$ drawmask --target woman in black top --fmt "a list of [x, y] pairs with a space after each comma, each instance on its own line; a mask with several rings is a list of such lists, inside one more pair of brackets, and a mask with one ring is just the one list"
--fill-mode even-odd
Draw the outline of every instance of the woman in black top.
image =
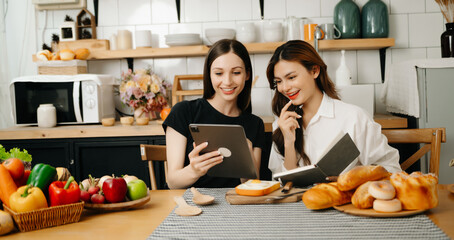
[[224, 39], [217, 42], [212, 46], [206, 58], [203, 77], [204, 90], [203, 98], [180, 102], [173, 106], [171, 112], [163, 124], [166, 135], [168, 169], [167, 182], [169, 188], [208, 187], [234, 187], [241, 183], [240, 179], [232, 178], [211, 177], [205, 174], [210, 168], [222, 162], [223, 158], [217, 150], [203, 154], [199, 153], [208, 145], [204, 142], [196, 147], [189, 130], [189, 124], [194, 123], [217, 124], [234, 124], [243, 126], [250, 147], [258, 173], [261, 159], [261, 152], [265, 145], [263, 120], [251, 113], [251, 103], [252, 67], [249, 55], [244, 45], [237, 41]]

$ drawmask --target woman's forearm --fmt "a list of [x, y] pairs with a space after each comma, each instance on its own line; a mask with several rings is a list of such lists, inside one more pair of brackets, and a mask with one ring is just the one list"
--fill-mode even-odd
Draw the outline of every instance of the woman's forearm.
[[285, 152], [284, 167], [288, 170], [290, 170], [298, 167], [298, 161], [295, 146], [294, 148], [294, 144], [286, 144], [285, 147]]
[[196, 175], [194, 171], [192, 170], [190, 165], [187, 166], [181, 169], [173, 171], [174, 172], [168, 174], [167, 179], [167, 183], [169, 188], [172, 189], [183, 189], [187, 188], [192, 185], [201, 177]]

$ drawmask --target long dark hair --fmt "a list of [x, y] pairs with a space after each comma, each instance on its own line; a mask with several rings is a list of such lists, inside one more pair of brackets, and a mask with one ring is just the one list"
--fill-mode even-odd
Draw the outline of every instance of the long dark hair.
[[212, 85], [210, 72], [212, 63], [219, 57], [230, 52], [235, 54], [242, 59], [245, 66], [246, 74], [248, 74], [248, 79], [246, 79], [245, 85], [242, 91], [239, 95], [237, 101], [237, 107], [243, 112], [252, 113], [251, 100], [252, 77], [253, 75], [252, 70], [252, 66], [249, 54], [247, 50], [243, 44], [236, 40], [227, 39], [223, 39], [216, 42], [210, 49], [207, 55], [204, 66], [203, 79], [203, 83], [204, 87], [203, 96], [206, 99], [210, 99], [215, 95], [215, 91]]
[[[327, 73], [327, 66], [319, 55], [309, 43], [299, 40], [292, 40], [294, 41], [289, 41], [277, 48], [270, 60], [267, 69], [267, 76], [269, 83], [271, 89], [275, 89], [275, 93], [272, 102], [272, 111], [276, 116], [280, 116], [281, 110], [288, 102], [287, 97], [280, 93], [276, 88], [274, 72], [275, 65], [281, 60], [298, 62], [309, 71], [312, 71], [317, 65], [320, 69], [320, 72], [317, 78], [315, 79], [317, 87], [323, 92], [333, 99], [340, 99], [334, 85]], [[304, 151], [303, 144], [303, 136], [302, 131], [296, 130], [295, 148], [302, 158], [305, 165], [309, 165], [310, 161]], [[280, 128], [277, 128], [273, 133], [273, 141], [276, 145], [279, 152], [283, 155], [285, 155], [284, 141]], [[292, 111], [296, 111], [301, 117], [304, 113], [303, 110], [293, 105], [287, 110]], [[302, 118], [297, 119], [300, 126], [303, 126]]]

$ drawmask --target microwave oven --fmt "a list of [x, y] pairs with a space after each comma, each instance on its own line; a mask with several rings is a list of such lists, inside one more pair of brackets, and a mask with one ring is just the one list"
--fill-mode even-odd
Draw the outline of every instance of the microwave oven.
[[104, 118], [115, 117], [114, 92], [114, 87], [115, 82], [113, 77], [109, 75], [87, 74], [80, 74], [76, 75], [47, 75], [25, 76], [16, 78], [11, 81], [10, 88], [12, 107], [14, 120], [16, 125], [37, 125], [37, 109], [40, 104], [53, 104], [57, 111], [57, 124], [80, 124], [99, 123]]

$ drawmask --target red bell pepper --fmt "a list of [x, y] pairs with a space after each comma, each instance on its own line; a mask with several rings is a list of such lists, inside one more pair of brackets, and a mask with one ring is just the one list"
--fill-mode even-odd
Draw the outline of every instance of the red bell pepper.
[[69, 180], [64, 182], [62, 181], [53, 181], [49, 187], [50, 206], [55, 206], [68, 204], [75, 203], [79, 201], [80, 201], [80, 189], [78, 185], [74, 180], [74, 179], [73, 175], [68, 179]]

